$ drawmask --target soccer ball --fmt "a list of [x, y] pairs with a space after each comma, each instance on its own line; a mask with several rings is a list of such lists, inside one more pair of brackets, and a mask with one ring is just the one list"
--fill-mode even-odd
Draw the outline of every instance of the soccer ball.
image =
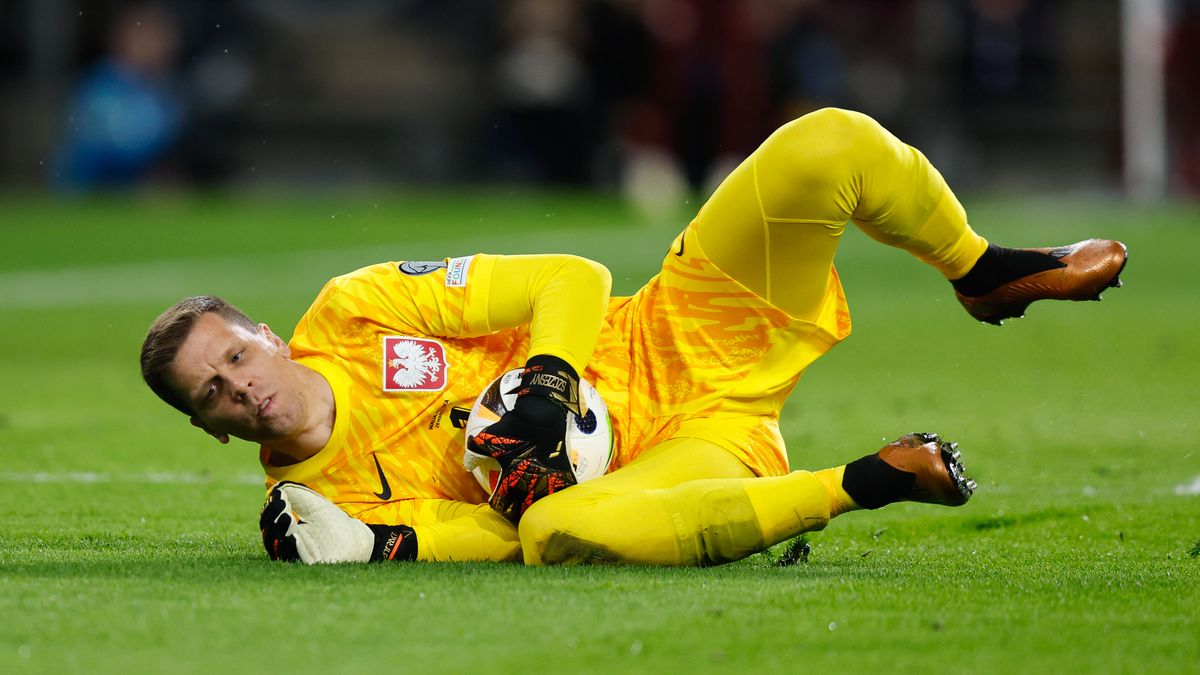
[[[614, 438], [607, 408], [597, 390], [588, 381], [580, 380], [580, 398], [585, 414], [581, 417], [568, 412], [565, 446], [577, 482], [581, 483], [607, 473], [614, 456]], [[522, 370], [514, 368], [492, 382], [476, 400], [471, 409], [466, 425], [466, 437], [473, 436], [498, 420], [515, 405], [516, 395], [511, 392], [519, 388]], [[464, 466], [471, 471], [488, 494], [493, 492], [501, 473], [500, 464], [490, 457], [482, 457], [470, 451], [464, 451]]]

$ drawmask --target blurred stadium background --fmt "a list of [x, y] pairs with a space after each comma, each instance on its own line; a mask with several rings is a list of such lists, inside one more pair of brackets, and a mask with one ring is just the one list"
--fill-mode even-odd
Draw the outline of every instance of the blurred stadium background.
[[[184, 0], [137, 4], [107, 0], [0, 0], [0, 373], [0, 673], [365, 672], [387, 663], [417, 673], [528, 672], [531, 657], [578, 672], [928, 672], [1194, 672], [1200, 660], [1200, 453], [1195, 450], [1200, 312], [1194, 273], [1200, 226], [1200, 0]], [[720, 177], [781, 122], [828, 104], [865, 111], [931, 156], [984, 233], [1012, 246], [1061, 244], [1091, 236], [1123, 239], [1133, 252], [1124, 287], [1095, 302], [1034, 306], [1030, 318], [996, 329], [969, 321], [935, 271], [850, 231], [837, 261], [855, 314], [855, 335], [808, 372], [781, 423], [795, 468], [835, 465], [904, 431], [930, 428], [962, 442], [981, 490], [968, 508], [949, 511], [902, 507], [840, 519], [815, 539], [810, 563], [776, 568], [770, 555], [714, 570], [602, 568], [544, 570], [502, 565], [302, 568], [267, 565], [256, 526], [263, 485], [253, 446], [220, 447], [148, 393], [134, 364], [147, 324], [181, 296], [217, 292], [286, 335], [328, 277], [384, 259], [553, 251], [590, 255], [612, 269], [616, 293], [631, 293], [656, 270], [670, 239]], [[541, 609], [506, 618], [502, 607]]]
[[654, 207], [708, 187], [782, 121], [831, 104], [864, 111], [928, 154], [959, 190], [1105, 191], [1151, 198], [1200, 192], [1200, 3], [1195, 0], [758, 0], [233, 0], [132, 3], [113, 0], [19, 0], [0, 3], [0, 185], [47, 186], [55, 195], [139, 185], [305, 189], [317, 187], [517, 183], [581, 186], [621, 192]]

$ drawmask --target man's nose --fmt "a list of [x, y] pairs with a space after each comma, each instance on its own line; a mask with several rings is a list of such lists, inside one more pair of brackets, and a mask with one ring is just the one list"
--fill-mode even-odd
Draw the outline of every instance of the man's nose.
[[252, 378], [245, 377], [236, 378], [231, 381], [231, 391], [238, 402], [243, 401], [254, 386]]

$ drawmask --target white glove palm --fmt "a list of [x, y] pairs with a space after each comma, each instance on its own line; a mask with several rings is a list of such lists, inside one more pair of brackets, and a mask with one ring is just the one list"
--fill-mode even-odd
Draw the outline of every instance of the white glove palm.
[[368, 562], [371, 558], [376, 536], [367, 525], [349, 516], [333, 503], [308, 487], [296, 483], [284, 482], [276, 485], [271, 492], [260, 516], [260, 527], [267, 552], [272, 559], [290, 561], [299, 560], [306, 564], [357, 562]]

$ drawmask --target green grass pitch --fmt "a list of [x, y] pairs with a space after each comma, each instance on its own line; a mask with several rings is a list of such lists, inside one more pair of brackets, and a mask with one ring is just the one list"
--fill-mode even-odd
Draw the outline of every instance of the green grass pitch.
[[283, 199], [179, 196], [56, 203], [9, 194], [0, 213], [0, 454], [0, 672], [423, 672], [1196, 672], [1200, 661], [1200, 294], [1197, 290], [1200, 210], [1186, 205], [1135, 207], [1108, 200], [966, 199], [975, 226], [998, 243], [1022, 246], [1061, 244], [1090, 236], [1122, 238], [1132, 250], [1124, 289], [1107, 291], [1103, 303], [1034, 304], [1027, 318], [997, 328], [974, 323], [959, 309], [946, 283], [914, 259], [848, 230], [838, 261], [855, 319], [854, 335], [811, 368], [793, 396], [783, 422], [794, 468], [818, 468], [855, 459], [907, 430], [934, 430], [959, 441], [980, 489], [961, 510], [909, 504], [845, 516], [813, 536], [808, 562], [776, 567], [784, 547], [715, 569], [592, 568], [536, 569], [494, 564], [386, 565], [309, 568], [268, 563], [260, 548], [255, 520], [263, 495], [252, 445], [219, 446], [145, 391], [135, 364], [143, 331], [158, 311], [183, 295], [213, 292], [227, 297], [286, 336], [325, 278], [384, 259], [423, 259], [477, 252], [574, 252], [598, 259], [612, 268], [617, 293], [630, 293], [653, 272], [685, 215], [671, 225], [646, 223], [613, 201], [591, 196], [497, 192]]

